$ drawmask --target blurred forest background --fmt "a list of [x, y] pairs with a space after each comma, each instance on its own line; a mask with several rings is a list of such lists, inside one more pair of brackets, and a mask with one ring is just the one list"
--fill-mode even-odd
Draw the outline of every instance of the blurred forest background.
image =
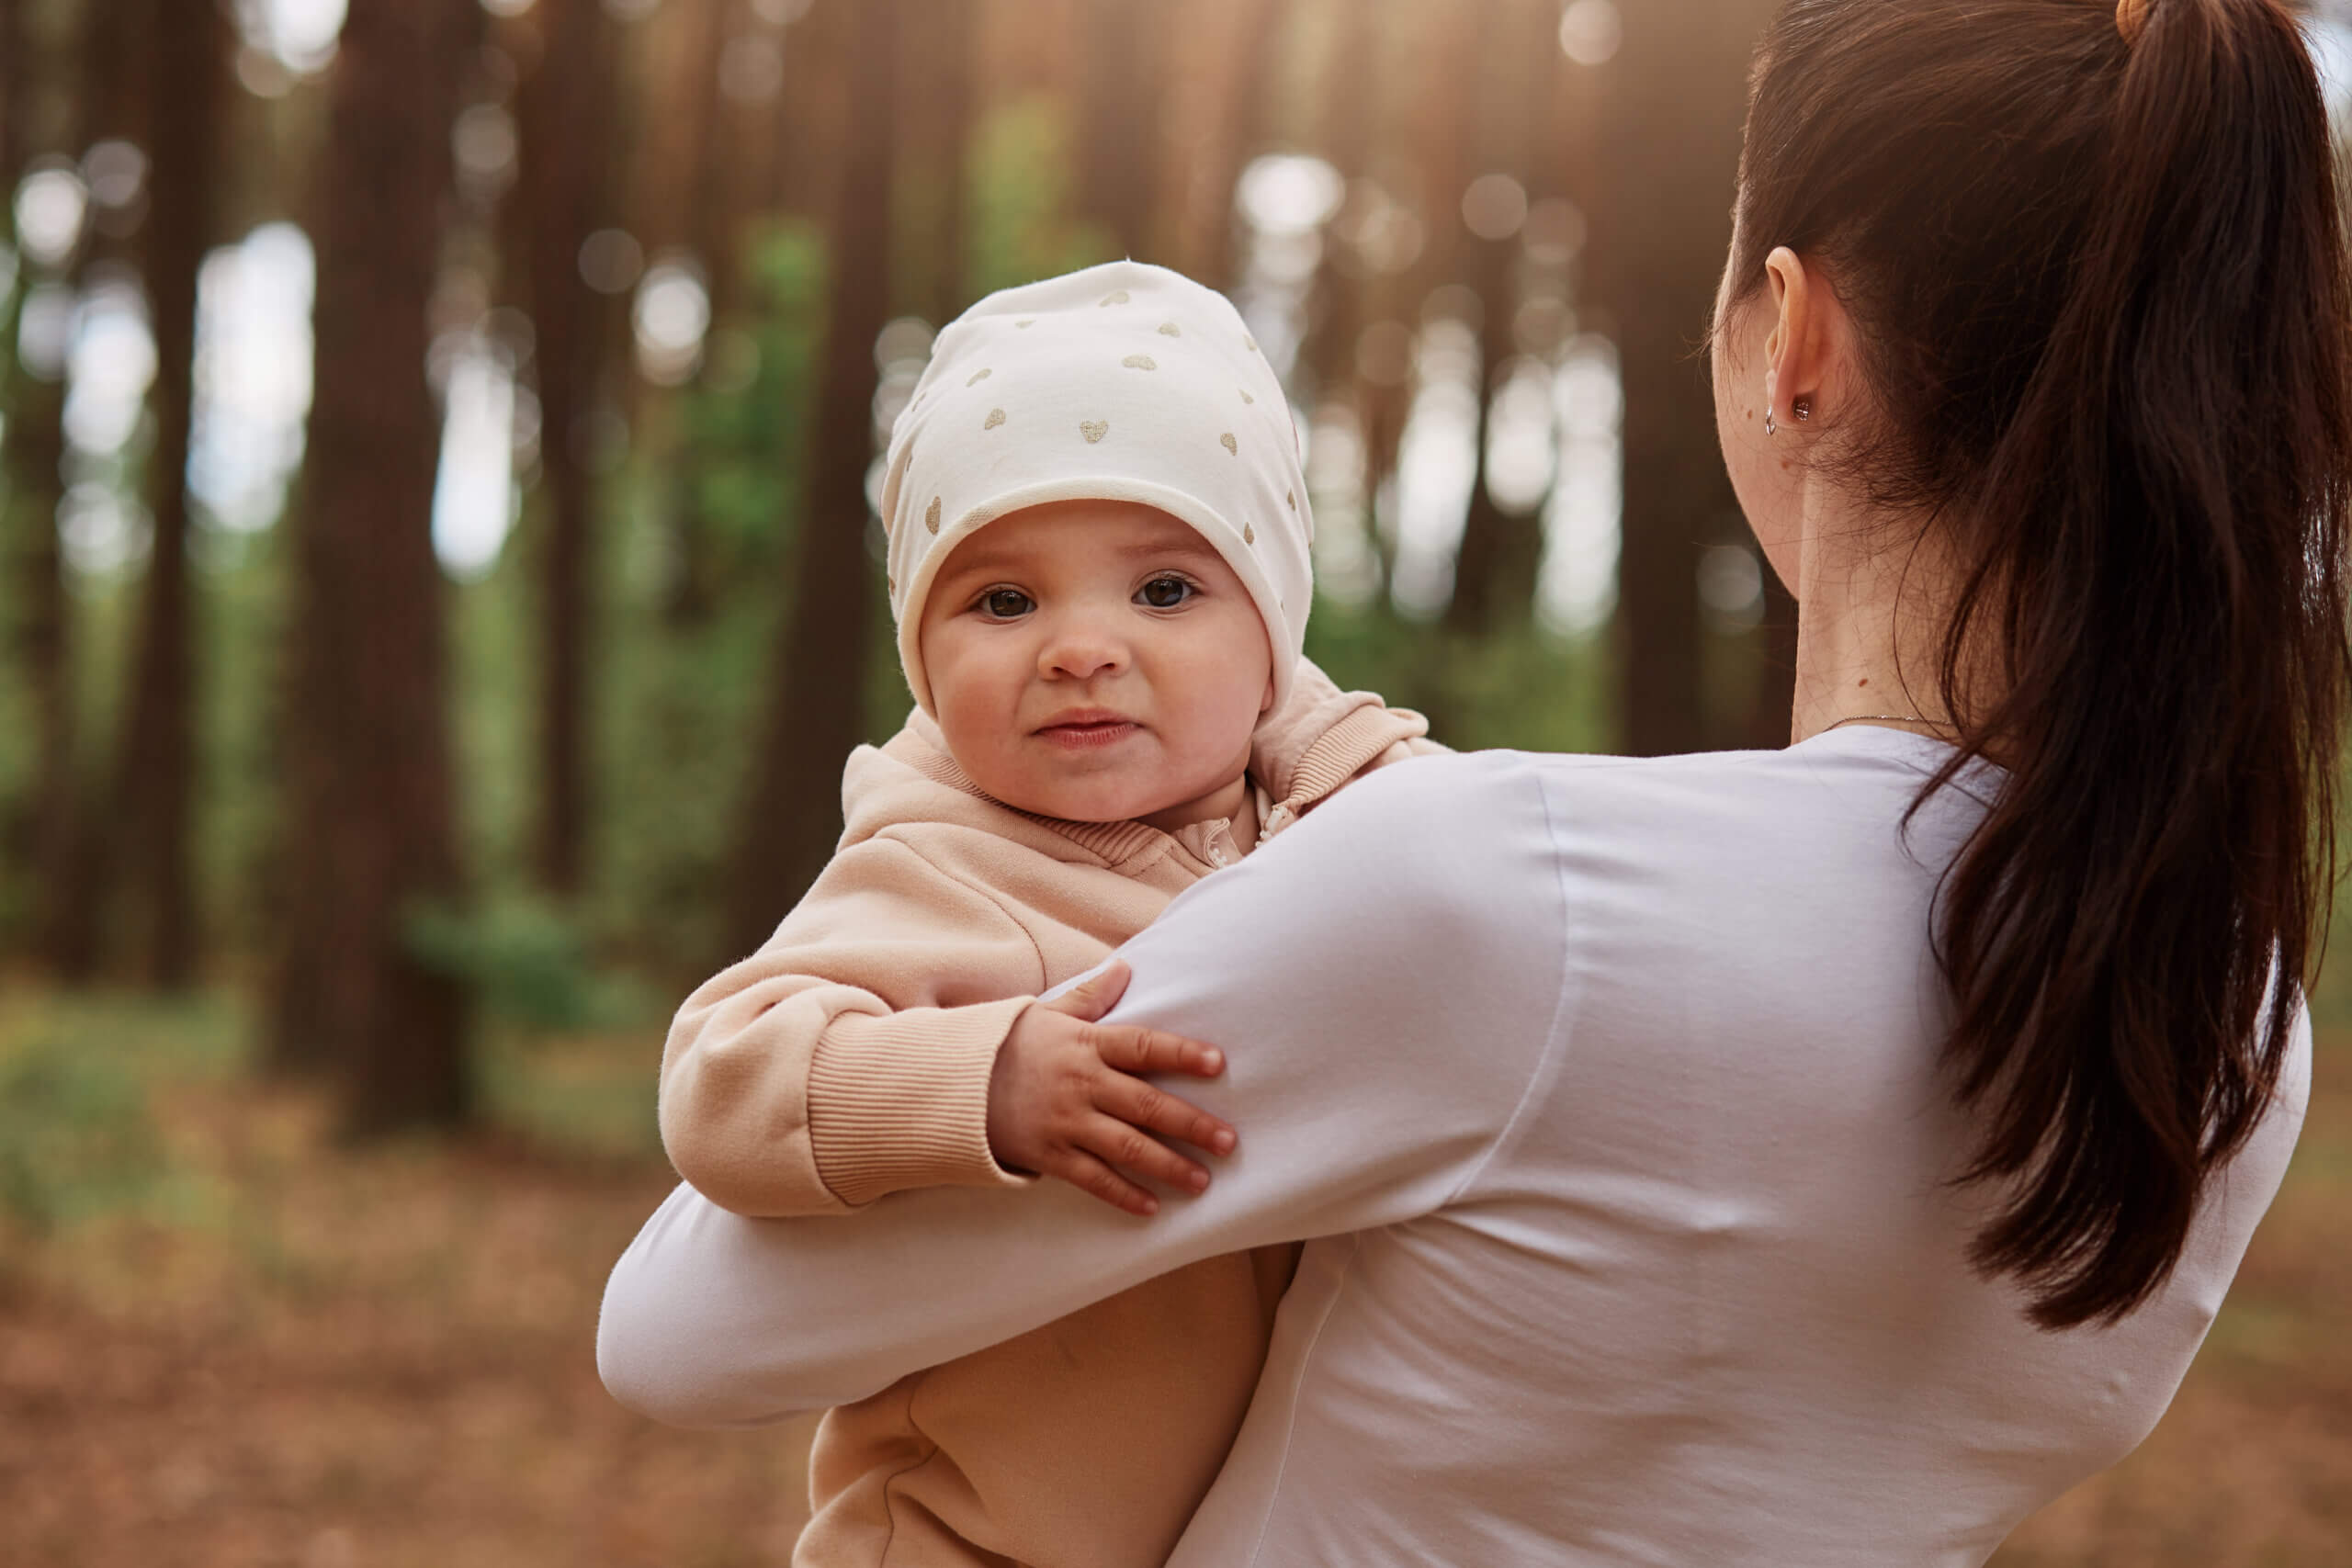
[[[1667, 751], [1785, 742], [1794, 609], [1755, 555], [1718, 460], [1700, 342], [1726, 240], [1747, 52], [1767, 0], [0, 0], [0, 164], [11, 199], [0, 274], [0, 1559], [15, 1564], [711, 1564], [782, 1562], [802, 1516], [804, 1434], [662, 1433], [609, 1405], [590, 1364], [601, 1273], [666, 1185], [651, 1111], [662, 1023], [686, 987], [766, 935], [831, 847], [843, 754], [904, 717], [869, 509], [875, 454], [943, 323], [987, 290], [1127, 254], [1230, 291], [1292, 389], [1319, 524], [1312, 651], [1338, 678], [1424, 709], [1453, 745]], [[2141, 1456], [2029, 1525], [2004, 1564], [2340, 1564], [2352, 1557], [2352, 1052], [2330, 981], [2318, 1097], [2298, 1168], [2180, 1404]], [[2340, 122], [2352, 101], [2352, 9], [2310, 17]]]

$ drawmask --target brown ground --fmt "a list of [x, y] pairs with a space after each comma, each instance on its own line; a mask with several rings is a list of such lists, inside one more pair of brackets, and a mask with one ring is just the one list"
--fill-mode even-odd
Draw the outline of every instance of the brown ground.
[[[19, 1000], [0, 1010], [0, 1564], [86, 1568], [435, 1568], [782, 1563], [801, 1519], [805, 1427], [747, 1434], [677, 1434], [627, 1416], [603, 1394], [591, 1364], [594, 1314], [604, 1270], [669, 1183], [644, 1146], [642, 1043], [572, 1043], [508, 1056], [491, 1077], [504, 1120], [538, 1125], [460, 1145], [333, 1151], [317, 1106], [300, 1095], [254, 1091], [219, 1049], [175, 1054], [171, 1018]], [[2215, 1334], [2169, 1418], [2132, 1461], [2030, 1521], [1998, 1562], [2002, 1568], [2290, 1568], [2352, 1564], [2352, 1041], [2322, 1055], [2322, 1088], [2299, 1162]], [[104, 1038], [135, 1067], [146, 1110], [108, 1101], [106, 1087], [10, 1071], [10, 1055]], [[33, 1148], [47, 1197], [7, 1158], [10, 1139]], [[147, 1154], [124, 1153], [123, 1124], [145, 1137]]]

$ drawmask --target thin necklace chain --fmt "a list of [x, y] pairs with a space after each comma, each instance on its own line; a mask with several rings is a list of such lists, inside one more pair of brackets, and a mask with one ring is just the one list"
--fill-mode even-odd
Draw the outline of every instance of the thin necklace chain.
[[1958, 728], [1947, 721], [1930, 720], [1921, 716], [1868, 715], [1857, 715], [1841, 718], [1826, 727], [1825, 732], [1858, 723], [1885, 723], [1912, 724], [1936, 729], [1953, 729]]

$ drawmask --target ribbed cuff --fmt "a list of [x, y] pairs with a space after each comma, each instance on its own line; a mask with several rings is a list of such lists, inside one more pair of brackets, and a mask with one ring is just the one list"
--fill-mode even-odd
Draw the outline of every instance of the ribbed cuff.
[[812, 1153], [820, 1178], [842, 1202], [859, 1206], [892, 1191], [925, 1187], [1024, 1185], [1032, 1179], [1003, 1169], [991, 1156], [987, 1131], [988, 1091], [997, 1051], [1031, 998], [951, 1009], [912, 1009], [884, 1017], [848, 1012], [835, 1017], [820, 1040], [810, 1066], [808, 1106]]

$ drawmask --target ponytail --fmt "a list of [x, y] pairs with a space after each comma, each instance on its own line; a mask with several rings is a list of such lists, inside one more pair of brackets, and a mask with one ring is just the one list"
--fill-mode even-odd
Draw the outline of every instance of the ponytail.
[[1979, 757], [2003, 764], [2007, 784], [1945, 880], [1935, 937], [1956, 1008], [1946, 1055], [1959, 1100], [1977, 1110], [1982, 1137], [1964, 1177], [1998, 1199], [1972, 1251], [1982, 1271], [2018, 1280], [2044, 1327], [2116, 1320], [2162, 1287], [2181, 1254], [2208, 1180], [2247, 1139], [2268, 1104], [2316, 962], [2333, 878], [2335, 773], [2351, 681], [2345, 558], [2352, 477], [2352, 315], [2331, 144], [2317, 79], [2295, 22], [2272, 0], [2127, 0], [2122, 14], [2080, 0], [1791, 0], [1758, 56], [1736, 265], [1753, 287], [1770, 245], [1789, 244], [1826, 264], [1860, 326], [1876, 408], [1849, 448], [1877, 498], [1929, 517], [1962, 567], [1938, 678], [1963, 742], [1929, 795]]

